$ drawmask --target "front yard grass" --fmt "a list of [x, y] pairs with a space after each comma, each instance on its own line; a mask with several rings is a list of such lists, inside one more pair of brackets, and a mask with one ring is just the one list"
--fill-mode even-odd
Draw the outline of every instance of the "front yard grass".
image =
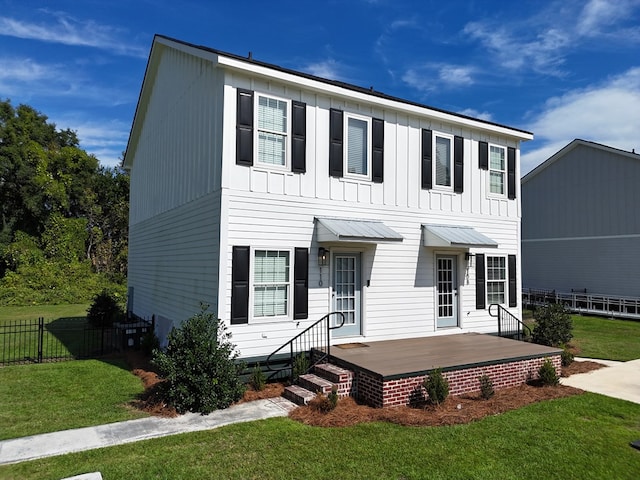
[[465, 425], [446, 427], [404, 427], [383, 423], [361, 424], [353, 427], [337, 428], [309, 427], [284, 418], [232, 425], [216, 430], [162, 438], [126, 445], [0, 467], [0, 479], [40, 479], [61, 478], [98, 470], [107, 479], [207, 478], [250, 479], [338, 478], [343, 479], [517, 479], [568, 478], [592, 479], [615, 478], [620, 480], [637, 478], [640, 453], [629, 446], [629, 442], [640, 438], [640, 405], [593, 394], [584, 394], [568, 398], [540, 403]]
[[70, 305], [45, 305], [31, 306], [9, 307], [10, 306], [0, 307], [0, 324], [10, 321], [23, 320], [37, 320], [40, 316], [48, 320], [51, 319], [81, 317], [85, 317], [89, 306], [88, 304], [72, 304]]
[[107, 361], [90, 360], [0, 367], [0, 440], [56, 431], [133, 419], [147, 416], [142, 412], [129, 408], [126, 404], [136, 398], [144, 389], [139, 378], [133, 375], [123, 360], [114, 360]]
[[[617, 319], [594, 316], [571, 315], [573, 323], [573, 338], [570, 343], [579, 349], [578, 356], [582, 357], [620, 361], [628, 361], [640, 358], [640, 321]], [[534, 314], [530, 311], [524, 310], [523, 316], [525, 322], [532, 330], [535, 325]]]

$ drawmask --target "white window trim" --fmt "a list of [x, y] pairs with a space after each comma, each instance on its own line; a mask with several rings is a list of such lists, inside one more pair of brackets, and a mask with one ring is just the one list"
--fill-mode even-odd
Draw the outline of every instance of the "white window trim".
[[[453, 161], [454, 157], [454, 135], [433, 131], [432, 136], [432, 167], [433, 189], [450, 191], [454, 191], [454, 165]], [[450, 185], [449, 186], [437, 184], [437, 137], [445, 138], [449, 140], [450, 144], [449, 157]]]
[[[502, 282], [504, 285], [504, 297], [503, 302], [499, 305], [507, 305], [509, 300], [509, 291], [508, 293], [509, 282], [508, 259], [506, 255], [486, 255], [485, 266], [485, 286], [486, 304], [487, 306], [493, 304], [489, 300], [489, 283], [495, 283]], [[504, 280], [489, 280], [489, 258], [500, 258], [504, 259], [504, 268], [505, 276]]]
[[[254, 158], [253, 167], [266, 170], [286, 171], [290, 171], [291, 159], [291, 151], [292, 137], [291, 133], [292, 123], [292, 103], [290, 99], [285, 98], [274, 95], [258, 92], [254, 93], [254, 150]], [[258, 125], [259, 109], [259, 101], [260, 97], [273, 99], [287, 103], [287, 118], [285, 146], [285, 165], [277, 165], [259, 162], [259, 134], [261, 130]]]
[[[362, 180], [371, 180], [372, 176], [372, 120], [370, 117], [344, 112], [343, 129], [343, 177], [346, 178]], [[349, 143], [348, 128], [349, 118], [360, 120], [366, 122], [367, 126], [367, 144], [366, 148], [367, 164], [367, 175], [348, 173], [348, 147]]]
[[[487, 190], [488, 196], [503, 198], [507, 197], [507, 148], [502, 145], [493, 144], [489, 143], [487, 148], [489, 149], [487, 153], [488, 157], [487, 162], [488, 162], [487, 177]], [[491, 189], [491, 171], [498, 171], [491, 168], [491, 147], [499, 148], [503, 150], [504, 154], [504, 170], [502, 170], [503, 178], [503, 194], [492, 192]]]
[[[292, 296], [293, 292], [293, 278], [294, 266], [293, 249], [289, 248], [282, 248], [273, 246], [269, 247], [255, 246], [257, 247], [251, 247], [250, 252], [249, 292], [250, 323], [272, 323], [286, 321], [290, 321], [292, 318], [293, 300]], [[289, 256], [289, 276], [287, 284], [288, 288], [287, 295], [287, 311], [285, 315], [271, 316], [255, 316], [255, 284], [254, 280], [255, 276], [255, 251], [269, 251], [288, 252]]]

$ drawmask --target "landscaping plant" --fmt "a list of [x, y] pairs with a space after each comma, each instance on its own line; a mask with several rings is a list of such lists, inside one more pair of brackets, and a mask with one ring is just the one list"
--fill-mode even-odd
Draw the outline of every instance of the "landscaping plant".
[[488, 375], [484, 374], [479, 378], [481, 397], [486, 400], [487, 400], [493, 397], [495, 393], [492, 380]]
[[442, 374], [442, 370], [438, 368], [431, 371], [424, 381], [423, 385], [428, 395], [428, 400], [433, 404], [438, 405], [444, 402], [449, 393], [449, 383], [446, 378]]
[[569, 342], [573, 336], [572, 333], [573, 326], [570, 314], [562, 304], [546, 304], [535, 311], [536, 325], [532, 333], [533, 342], [538, 344], [557, 347], [565, 344]]
[[94, 297], [91, 305], [87, 313], [87, 318], [90, 323], [97, 327], [111, 327], [113, 323], [122, 320], [124, 317], [124, 311], [122, 307], [119, 303], [116, 295], [111, 293], [105, 289]]
[[561, 363], [563, 367], [567, 367], [573, 363], [574, 361], [574, 354], [570, 351], [568, 346], [564, 344], [563, 349], [561, 356]]
[[266, 382], [266, 378], [264, 373], [261, 368], [259, 362], [253, 369], [251, 375], [250, 384], [255, 391], [262, 391], [265, 387]]
[[542, 385], [547, 386], [555, 386], [559, 384], [559, 377], [554, 366], [552, 362], [549, 358], [546, 358], [544, 362], [541, 366], [538, 371], [539, 378]]
[[153, 361], [158, 368], [161, 377], [166, 380], [163, 384], [164, 399], [180, 413], [191, 411], [205, 414], [217, 409], [225, 408], [242, 397], [245, 389], [239, 377], [244, 365], [236, 361], [238, 354], [235, 346], [230, 340], [231, 336], [223, 322], [207, 311], [209, 305], [202, 305], [202, 311], [184, 322], [179, 328], [173, 328], [168, 337], [167, 351], [155, 350]]

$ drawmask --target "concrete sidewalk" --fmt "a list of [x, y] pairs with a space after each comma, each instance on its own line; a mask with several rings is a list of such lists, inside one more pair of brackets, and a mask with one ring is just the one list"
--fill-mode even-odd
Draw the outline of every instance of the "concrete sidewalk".
[[607, 367], [586, 373], [573, 375], [567, 378], [560, 379], [562, 384], [582, 389], [583, 390], [629, 401], [640, 404], [640, 359], [626, 362], [614, 362], [605, 360], [591, 359], [580, 359], [577, 361], [584, 360], [590, 360], [607, 365]]
[[0, 441], [0, 465], [13, 463], [128, 443], [176, 434], [213, 429], [230, 424], [286, 416], [295, 405], [281, 397], [272, 399], [260, 400], [237, 405], [205, 415], [190, 413], [173, 418], [150, 417], [129, 421], [83, 428]]

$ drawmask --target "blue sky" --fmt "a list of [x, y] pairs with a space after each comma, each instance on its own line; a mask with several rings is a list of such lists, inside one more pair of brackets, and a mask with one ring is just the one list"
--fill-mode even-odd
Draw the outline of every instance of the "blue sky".
[[126, 145], [154, 33], [246, 56], [251, 51], [255, 59], [377, 90], [397, 97], [531, 131], [536, 139], [522, 144], [522, 174], [526, 173], [576, 137], [623, 149], [640, 151], [640, 0], [478, 1], [391, 0], [265, 1], [74, 0], [66, 1], [0, 0], [0, 98], [34, 106], [60, 128], [76, 129], [83, 148], [96, 155], [105, 166], [116, 165]]

